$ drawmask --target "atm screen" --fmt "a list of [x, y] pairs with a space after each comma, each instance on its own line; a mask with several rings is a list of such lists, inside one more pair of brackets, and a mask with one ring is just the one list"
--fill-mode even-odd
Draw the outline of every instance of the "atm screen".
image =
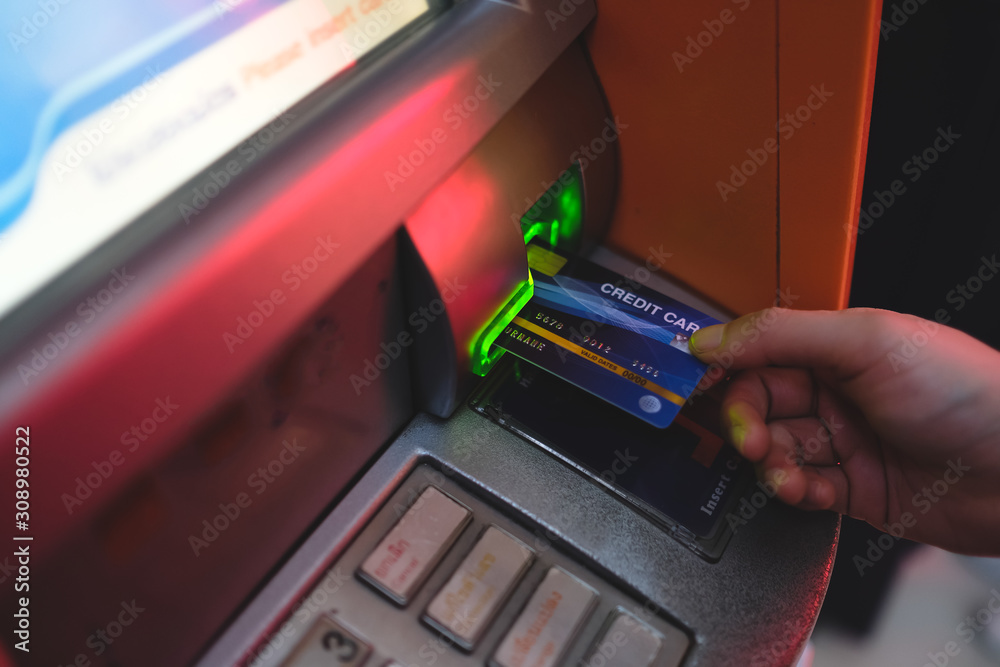
[[0, 110], [0, 126], [5, 129], [0, 154], [0, 317], [228, 152], [233, 157], [191, 189], [177, 206], [177, 216], [189, 225], [232, 178], [250, 167], [296, 115], [291, 107], [441, 4], [430, 0], [193, 0], [134, 3], [117, 0], [86, 2], [15, 0], [3, 4], [3, 25], [16, 27], [7, 33], [8, 47], [0, 52], [0, 86], [5, 98]]

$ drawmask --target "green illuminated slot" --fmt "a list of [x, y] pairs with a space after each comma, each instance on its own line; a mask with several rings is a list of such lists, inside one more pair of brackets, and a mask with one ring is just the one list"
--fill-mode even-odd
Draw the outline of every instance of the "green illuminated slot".
[[492, 346], [499, 335], [533, 296], [533, 281], [529, 270], [528, 280], [521, 283], [510, 299], [498, 312], [488, 325], [475, 337], [473, 345], [470, 351], [473, 372], [477, 375], [484, 376], [496, 361], [504, 354], [505, 350]]
[[[574, 162], [548, 189], [521, 219], [521, 228], [526, 246], [534, 238], [541, 237], [554, 247], [575, 250], [579, 243], [583, 225], [583, 189], [579, 164]], [[533, 296], [533, 281], [529, 270], [528, 279], [520, 284], [503, 307], [496, 312], [490, 322], [474, 337], [470, 352], [472, 370], [476, 375], [485, 376], [494, 363], [503, 356], [505, 350], [494, 346], [496, 339]]]
[[536, 237], [541, 237], [554, 247], [575, 250], [580, 238], [583, 224], [583, 190], [579, 163], [573, 163], [549, 188], [525, 214], [521, 220], [521, 228], [526, 244]]

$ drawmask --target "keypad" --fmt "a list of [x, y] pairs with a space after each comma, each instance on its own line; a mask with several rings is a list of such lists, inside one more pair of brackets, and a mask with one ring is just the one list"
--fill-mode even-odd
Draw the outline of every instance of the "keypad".
[[530, 527], [426, 465], [420, 465], [372, 518], [288, 621], [302, 629], [275, 658], [257, 662], [261, 666], [310, 667], [327, 664], [339, 667], [558, 667], [679, 667], [690, 646], [689, 636], [657, 610], [602, 578], [593, 568], [551, 545], [550, 534]]
[[623, 610], [619, 610], [612, 615], [606, 629], [595, 644], [584, 663], [588, 667], [650, 667], [661, 651], [663, 644], [663, 637], [654, 629], [631, 614]]
[[459, 645], [468, 650], [473, 648], [495, 613], [506, 599], [532, 559], [533, 553], [527, 546], [495, 526], [489, 526], [455, 572], [429, 605], [425, 618], [429, 624], [454, 638]]
[[283, 667], [359, 667], [364, 664], [372, 653], [372, 648], [370, 644], [344, 625], [339, 619], [325, 615], [316, 621], [305, 637], [299, 644], [291, 657], [283, 663]]
[[408, 603], [410, 597], [436, 565], [469, 520], [471, 512], [432, 486], [425, 490], [368, 557], [360, 569], [360, 575], [397, 603], [404, 605]]
[[539, 585], [498, 648], [492, 662], [497, 667], [521, 667], [528, 665], [539, 667], [552, 667], [562, 658], [581, 625], [589, 614], [597, 597], [597, 591], [558, 567], [552, 567]]

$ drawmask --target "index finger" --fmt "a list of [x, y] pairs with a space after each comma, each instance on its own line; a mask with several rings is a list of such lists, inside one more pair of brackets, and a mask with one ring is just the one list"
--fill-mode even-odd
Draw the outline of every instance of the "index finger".
[[830, 370], [839, 378], [851, 377], [863, 371], [882, 355], [877, 335], [883, 311], [871, 309], [853, 309], [842, 311], [798, 311], [780, 308], [769, 308], [739, 318], [727, 323], [704, 328], [694, 333], [689, 342], [692, 353], [704, 362], [718, 365], [727, 370], [735, 370], [768, 366], [783, 366]]

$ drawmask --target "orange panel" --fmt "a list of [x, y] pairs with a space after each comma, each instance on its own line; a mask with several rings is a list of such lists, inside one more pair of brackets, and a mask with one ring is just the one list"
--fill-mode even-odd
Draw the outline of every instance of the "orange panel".
[[800, 105], [807, 104], [813, 88], [821, 89], [826, 99], [789, 141], [782, 140], [780, 174], [780, 240], [780, 279], [782, 287], [801, 297], [794, 307], [835, 309], [847, 306], [866, 149], [882, 3], [856, 0], [849, 2], [789, 2], [781, 3], [779, 108], [784, 113], [794, 112]]
[[620, 136], [622, 167], [619, 202], [607, 243], [641, 260], [652, 246], [674, 253], [666, 270], [730, 310], [743, 311], [769, 305], [775, 293], [777, 244], [775, 230], [777, 163], [772, 158], [734, 194], [723, 200], [716, 182], [730, 178], [731, 166], [747, 159], [746, 150], [761, 147], [774, 133], [776, 96], [774, 47], [776, 36], [774, 1], [711, 2], [646, 0], [624, 2], [610, 0], [598, 3], [598, 17], [590, 38], [591, 55], [614, 114], [629, 126]]
[[[668, 272], [733, 312], [745, 312], [774, 304], [778, 287], [790, 287], [797, 297], [794, 307], [843, 307], [846, 298], [854, 238], [844, 229], [857, 205], [873, 74], [880, 0], [853, 0], [841, 3], [797, 3], [774, 0], [717, 0], [713, 2], [640, 0], [629, 2], [598, 1], [598, 19], [588, 38], [592, 58], [614, 114], [627, 126], [619, 140], [622, 166], [620, 194], [607, 244], [641, 260], [652, 246], [673, 253]], [[811, 99], [811, 85], [837, 86], [804, 124], [781, 120]]]

